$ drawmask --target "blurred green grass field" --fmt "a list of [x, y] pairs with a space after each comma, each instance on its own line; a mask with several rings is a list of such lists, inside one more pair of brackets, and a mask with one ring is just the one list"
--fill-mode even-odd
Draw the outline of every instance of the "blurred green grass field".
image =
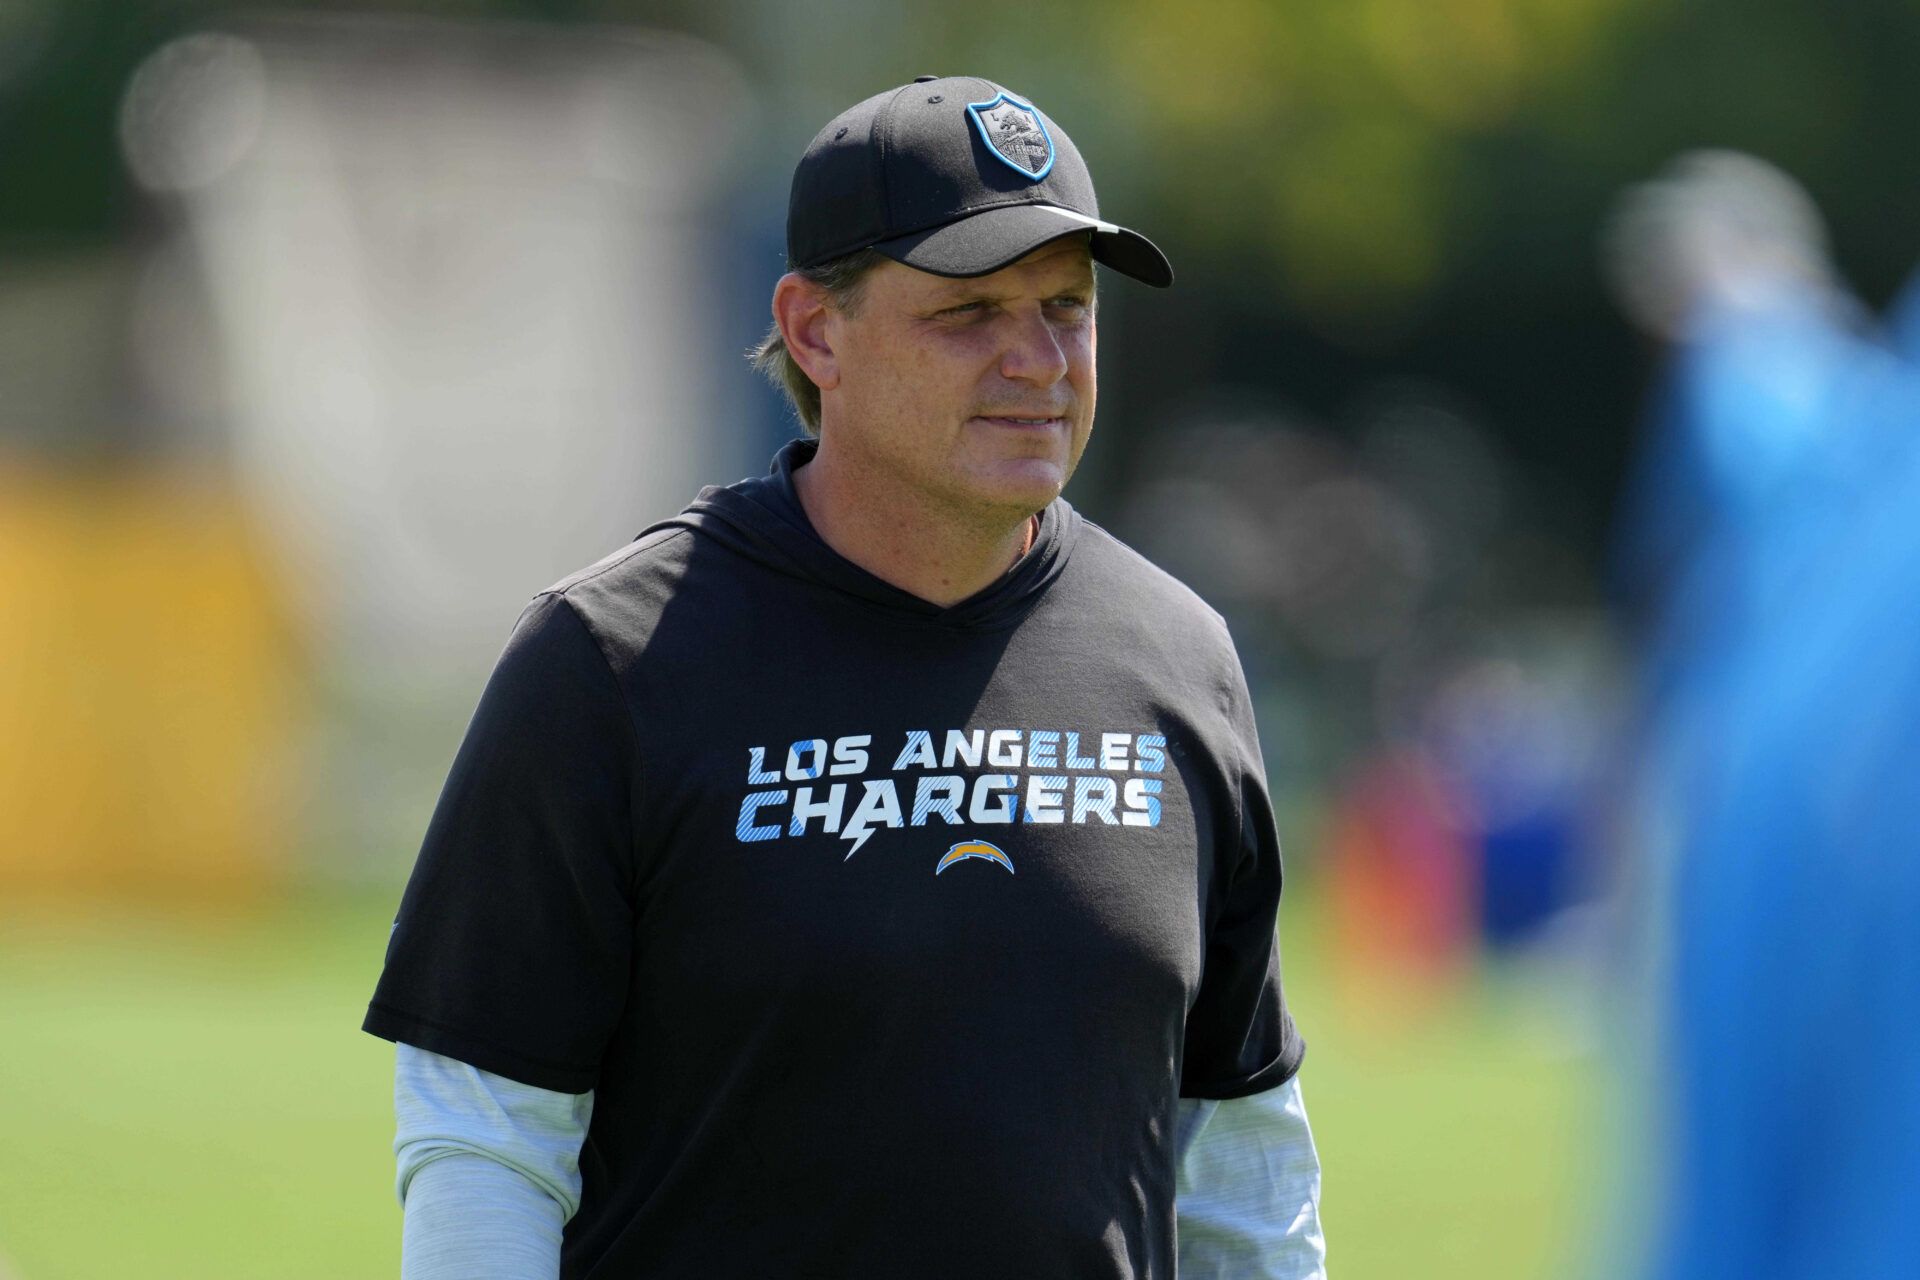
[[[357, 1030], [381, 958], [397, 891], [352, 896], [316, 895], [244, 911], [148, 907], [0, 907], [0, 1276], [10, 1280], [351, 1280], [397, 1274], [400, 1215], [391, 1190], [391, 1047]], [[1571, 1053], [1551, 995], [1533, 986], [1483, 979], [1416, 1000], [1357, 999], [1335, 969], [1313, 901], [1290, 894], [1282, 925], [1289, 994], [1311, 1046], [1302, 1085], [1322, 1153], [1330, 1274], [1337, 1280], [1534, 1280], [1567, 1272], [1572, 1242], [1591, 1226], [1594, 1070]]]

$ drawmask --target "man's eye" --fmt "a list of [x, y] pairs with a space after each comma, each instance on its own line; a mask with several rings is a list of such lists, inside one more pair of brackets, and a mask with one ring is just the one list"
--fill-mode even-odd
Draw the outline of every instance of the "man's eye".
[[986, 305], [981, 301], [972, 301], [945, 309], [942, 314], [955, 315], [961, 315], [973, 313], [983, 310]]
[[1068, 295], [1054, 298], [1051, 303], [1056, 307], [1071, 309], [1085, 309], [1088, 304], [1083, 297]]

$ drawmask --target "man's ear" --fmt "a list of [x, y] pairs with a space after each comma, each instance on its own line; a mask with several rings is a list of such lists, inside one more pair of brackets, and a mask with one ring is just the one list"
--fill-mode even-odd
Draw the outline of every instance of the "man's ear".
[[827, 295], [824, 289], [796, 273], [789, 272], [780, 278], [773, 294], [772, 311], [789, 353], [805, 374], [823, 391], [833, 389], [838, 384], [838, 363], [829, 332], [830, 323], [835, 314], [827, 304]]

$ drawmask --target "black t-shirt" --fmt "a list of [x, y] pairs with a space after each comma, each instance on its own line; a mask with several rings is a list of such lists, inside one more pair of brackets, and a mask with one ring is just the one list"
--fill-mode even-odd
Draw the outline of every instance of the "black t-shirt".
[[1290, 1079], [1304, 1052], [1282, 999], [1274, 932], [1282, 870], [1247, 690], [1224, 623], [1192, 593], [1058, 500], [1046, 508], [1034, 546], [1001, 581], [946, 609], [888, 585], [833, 552], [808, 525], [790, 480], [813, 446], [786, 447], [768, 476], [706, 491], [684, 513], [534, 599], [516, 626], [453, 765], [406, 892], [365, 1029], [537, 1086], [597, 1095], [582, 1160], [584, 1201], [565, 1232], [564, 1276], [712, 1280], [1173, 1277], [1174, 1100], [1246, 1096]]

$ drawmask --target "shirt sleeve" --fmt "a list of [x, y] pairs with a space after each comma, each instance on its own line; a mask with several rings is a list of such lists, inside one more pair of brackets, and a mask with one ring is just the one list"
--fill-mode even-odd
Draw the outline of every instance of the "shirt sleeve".
[[547, 592], [527, 607], [485, 689], [439, 799], [402, 901], [364, 1029], [377, 1036], [418, 1046], [525, 1084], [574, 1095], [593, 1089], [604, 1049], [623, 1007], [630, 973], [634, 903], [633, 807], [639, 780], [633, 729], [623, 692], [598, 643], [565, 597]]
[[594, 1095], [561, 1093], [527, 1085], [414, 1046], [401, 1044], [396, 1055], [395, 1089], [397, 1196], [406, 1205], [411, 1183], [424, 1168], [439, 1159], [463, 1152], [482, 1155], [513, 1171], [552, 1199], [567, 1220], [578, 1210], [583, 1189], [578, 1157], [591, 1119]]
[[1185, 1280], [1326, 1280], [1325, 1243], [1319, 1216], [1321, 1169], [1296, 1079], [1267, 1092], [1227, 1101], [1182, 1100], [1178, 1114], [1176, 1186], [1177, 1273]]
[[552, 1199], [517, 1172], [476, 1153], [459, 1153], [431, 1162], [417, 1173], [407, 1200], [402, 1232], [401, 1280], [558, 1280], [564, 1228], [559, 1207]]
[[524, 1084], [403, 1043], [395, 1057], [396, 1191], [405, 1209], [402, 1250], [402, 1280], [526, 1280], [557, 1276], [564, 1223], [577, 1211], [583, 1187], [578, 1157], [591, 1117], [593, 1094], [569, 1095]]
[[1238, 813], [1210, 897], [1201, 985], [1187, 1019], [1180, 1090], [1181, 1097], [1220, 1099], [1241, 1097], [1271, 1089], [1290, 1079], [1300, 1066], [1306, 1048], [1286, 1007], [1281, 981], [1276, 928], [1282, 881], [1281, 855], [1249, 696], [1235, 661], [1229, 706], [1237, 742], [1237, 762], [1231, 765]]

